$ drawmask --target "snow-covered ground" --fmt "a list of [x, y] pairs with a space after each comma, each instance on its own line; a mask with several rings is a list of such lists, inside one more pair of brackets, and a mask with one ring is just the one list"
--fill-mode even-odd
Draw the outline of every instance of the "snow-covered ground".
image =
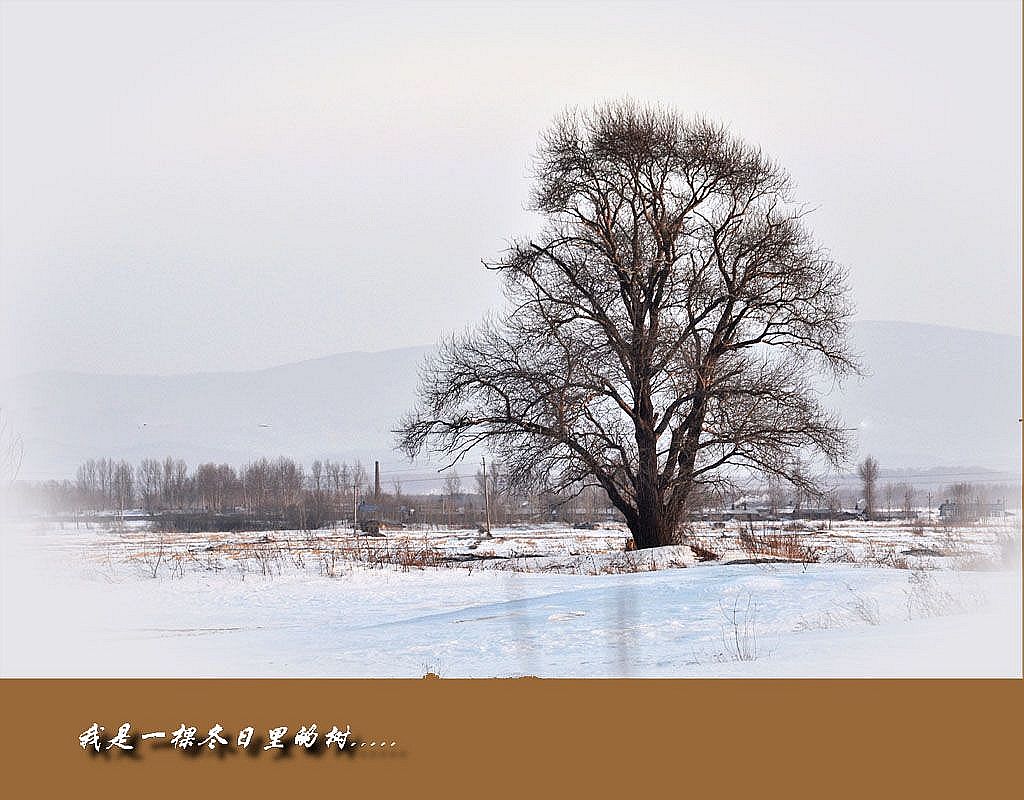
[[787, 563], [742, 541], [738, 525], [698, 529], [695, 546], [625, 554], [622, 530], [498, 529], [489, 540], [472, 531], [400, 531], [381, 539], [334, 532], [159, 535], [138, 524], [119, 528], [6, 523], [3, 534], [3, 635], [0, 667], [4, 676], [210, 677], [417, 677], [432, 671], [445, 677], [540, 676], [550, 677], [827, 676], [1021, 676], [1020, 572], [1005, 559], [1019, 544], [1019, 529], [1004, 525], [953, 530], [861, 522], [752, 533], [762, 537], [796, 536], [818, 563]]

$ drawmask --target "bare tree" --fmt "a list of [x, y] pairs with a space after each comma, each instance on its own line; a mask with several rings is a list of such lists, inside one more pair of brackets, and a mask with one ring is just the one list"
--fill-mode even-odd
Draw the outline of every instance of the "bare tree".
[[767, 491], [770, 513], [773, 516], [777, 516], [780, 510], [785, 503], [786, 498], [781, 481], [774, 477], [770, 477], [767, 483]]
[[[152, 513], [159, 507], [163, 472], [163, 466], [160, 460], [149, 458], [141, 461], [136, 472], [139, 495], [144, 508], [147, 512]], [[88, 469], [79, 469], [79, 476], [88, 476]], [[199, 483], [199, 477], [197, 473], [197, 483]]]
[[329, 479], [325, 463], [318, 459], [313, 461], [306, 480], [307, 484], [303, 505], [306, 511], [306, 525], [315, 528], [321, 527], [329, 518], [331, 504], [330, 500]]
[[495, 515], [495, 519], [500, 519], [499, 515], [504, 511], [507, 515], [508, 493], [509, 488], [502, 472], [502, 468], [500, 464], [492, 460], [489, 465], [490, 478], [491, 504]]
[[351, 484], [349, 477], [349, 472], [347, 464], [334, 461], [326, 461], [326, 468], [331, 489], [332, 497], [331, 503], [333, 512], [340, 517], [344, 509], [350, 506], [346, 501]]
[[351, 485], [358, 487], [359, 492], [364, 495], [368, 495], [372, 492], [372, 488], [369, 484], [367, 472], [359, 460], [357, 459], [350, 472], [350, 477]]
[[980, 486], [969, 482], [959, 482], [947, 487], [946, 492], [947, 496], [954, 504], [949, 514], [949, 519], [958, 522], [968, 522], [975, 521], [981, 514], [981, 509], [983, 490]]
[[449, 471], [445, 474], [444, 481], [444, 490], [446, 495], [451, 498], [454, 498], [461, 494], [461, 478], [458, 473]]
[[76, 474], [76, 487], [82, 507], [96, 508], [99, 501], [99, 486], [96, 463], [95, 459], [89, 459], [78, 467]]
[[885, 497], [886, 513], [886, 519], [891, 519], [894, 504], [897, 491], [895, 484], [891, 482], [886, 482], [883, 487], [883, 492]]
[[917, 491], [913, 485], [907, 482], [900, 482], [896, 488], [900, 501], [901, 514], [904, 519], [911, 519], [915, 516], [914, 511], [914, 507]]
[[113, 501], [114, 506], [121, 514], [133, 505], [135, 497], [135, 491], [134, 470], [131, 464], [123, 460], [115, 464], [112, 481]]
[[165, 506], [175, 508], [181, 508], [184, 503], [188, 480], [188, 471], [186, 463], [182, 460], [166, 457], [163, 464], [162, 486], [161, 490], [162, 500]]
[[484, 495], [488, 488], [488, 482], [490, 478], [489, 472], [485, 472], [483, 468], [478, 468], [475, 474], [476, 493], [482, 496]]
[[871, 519], [875, 513], [876, 509], [877, 485], [879, 474], [879, 465], [876, 459], [868, 455], [857, 467], [857, 472], [862, 484], [862, 488], [864, 504], [864, 511], [866, 518]]
[[793, 475], [794, 458], [803, 452], [837, 466], [846, 457], [847, 441], [837, 419], [819, 406], [809, 380], [815, 367], [837, 378], [857, 369], [846, 343], [849, 315], [845, 273], [814, 240], [802, 222], [808, 210], [794, 201], [788, 175], [766, 156], [719, 125], [626, 101], [562, 115], [543, 136], [537, 157], [533, 206], [546, 220], [537, 238], [515, 241], [502, 259], [485, 265], [502, 274], [509, 310], [446, 342], [423, 370], [418, 406], [399, 424], [398, 443], [410, 456], [429, 448], [456, 460], [482, 445], [502, 461], [513, 484], [565, 492], [581, 485], [599, 485], [624, 516], [638, 548], [674, 543], [690, 502], [703, 488], [733, 481], [742, 473], [765, 473], [814, 488], [810, 474]]
[[791, 478], [793, 485], [793, 510], [798, 510], [820, 498], [824, 490], [820, 488], [813, 490], [808, 489], [809, 481], [805, 473], [807, 468], [799, 457], [794, 460], [792, 467]]
[[228, 464], [203, 463], [197, 466], [191, 481], [194, 497], [194, 502], [206, 512], [220, 512], [231, 506], [239, 491], [239, 479], [234, 469]]
[[444, 491], [443, 502], [446, 501], [447, 511], [447, 523], [450, 528], [452, 525], [453, 515], [456, 509], [456, 501], [461, 492], [461, 478], [458, 473], [449, 470], [445, 475], [444, 484]]
[[114, 463], [112, 459], [106, 458], [101, 458], [96, 462], [98, 483], [98, 489], [102, 499], [102, 503], [105, 508], [110, 508], [114, 504], [113, 479]]
[[242, 479], [245, 505], [254, 516], [260, 517], [265, 514], [270, 504], [270, 491], [269, 487], [270, 481], [270, 465], [267, 459], [263, 458], [249, 464], [244, 469], [242, 473]]

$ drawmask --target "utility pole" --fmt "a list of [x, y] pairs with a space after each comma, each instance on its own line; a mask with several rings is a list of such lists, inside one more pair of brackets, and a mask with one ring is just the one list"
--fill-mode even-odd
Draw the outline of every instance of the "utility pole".
[[485, 458], [483, 456], [481, 460], [483, 477], [483, 488], [485, 511], [485, 528], [487, 538], [492, 538], [491, 529], [489, 498], [489, 492], [488, 487], [489, 477], [487, 471]]

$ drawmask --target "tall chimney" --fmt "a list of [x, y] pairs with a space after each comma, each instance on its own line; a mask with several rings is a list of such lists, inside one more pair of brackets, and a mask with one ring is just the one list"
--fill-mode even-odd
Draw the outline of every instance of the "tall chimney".
[[376, 504], [380, 504], [381, 492], [380, 467], [379, 461], [375, 461], [375, 478], [374, 499]]

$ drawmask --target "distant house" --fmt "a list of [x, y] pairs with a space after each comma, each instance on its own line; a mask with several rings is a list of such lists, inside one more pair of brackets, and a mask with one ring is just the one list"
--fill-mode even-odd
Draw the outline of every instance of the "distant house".
[[1005, 500], [991, 503], [969, 502], [962, 502], [946, 500], [939, 507], [939, 518], [951, 521], [975, 521], [987, 517], [1005, 515]]
[[862, 515], [857, 511], [846, 510], [824, 507], [800, 507], [802, 508], [792, 510], [788, 516], [793, 519], [814, 520], [851, 520], [856, 519]]
[[380, 505], [366, 501], [361, 501], [358, 506], [358, 514], [360, 518], [371, 517], [376, 517], [382, 513], [382, 508]]

